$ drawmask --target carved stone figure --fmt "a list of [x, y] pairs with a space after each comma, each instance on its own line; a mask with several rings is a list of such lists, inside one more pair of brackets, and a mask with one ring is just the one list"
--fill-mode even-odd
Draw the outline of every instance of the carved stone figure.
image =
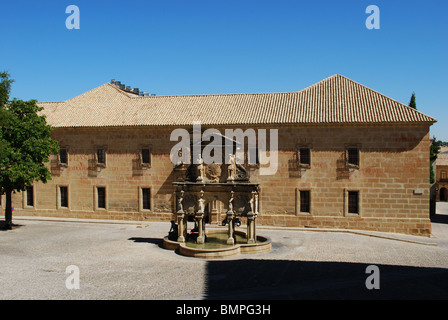
[[235, 156], [231, 154], [229, 155], [228, 166], [228, 175], [227, 180], [229, 181], [233, 181], [235, 178], [235, 173], [236, 169], [235, 162]]
[[206, 166], [206, 177], [209, 181], [214, 183], [219, 182], [219, 180], [221, 176], [221, 165], [219, 164], [213, 163]]
[[204, 213], [205, 205], [205, 201], [203, 197], [204, 192], [202, 191], [201, 190], [201, 195], [198, 201], [199, 209], [198, 213]]
[[199, 158], [199, 164], [197, 166], [197, 181], [203, 181], [204, 179], [204, 166], [203, 159], [201, 158]]
[[233, 205], [234, 195], [234, 191], [231, 191], [231, 194], [228, 205], [228, 212], [231, 213], [229, 212], [233, 213]]
[[248, 203], [250, 210], [250, 212], [254, 213], [254, 196], [253, 193], [248, 202]]
[[183, 205], [182, 201], [183, 203], [184, 192], [185, 191], [181, 190], [180, 195], [178, 199], [178, 210], [179, 214], [181, 212], [183, 212]]

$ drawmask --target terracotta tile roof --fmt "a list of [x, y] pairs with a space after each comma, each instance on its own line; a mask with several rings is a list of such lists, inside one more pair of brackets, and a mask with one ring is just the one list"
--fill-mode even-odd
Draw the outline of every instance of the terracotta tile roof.
[[107, 83], [78, 96], [63, 102], [38, 103], [45, 108], [43, 112], [47, 117], [47, 122], [54, 127], [91, 127], [114, 126], [173, 126], [190, 125], [195, 121], [201, 121], [202, 125], [281, 124], [327, 124], [412, 123], [433, 123], [437, 120], [381, 94], [341, 75], [334, 75], [298, 92], [246, 94], [195, 95], [177, 96], [152, 96], [140, 97], [124, 92], [114, 85]]

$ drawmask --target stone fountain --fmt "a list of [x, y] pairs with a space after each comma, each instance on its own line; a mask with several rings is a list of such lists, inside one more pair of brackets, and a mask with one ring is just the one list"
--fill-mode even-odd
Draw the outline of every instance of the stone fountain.
[[[191, 256], [210, 257], [226, 256], [241, 253], [270, 251], [271, 247], [270, 241], [264, 237], [256, 236], [256, 220], [259, 213], [259, 196], [260, 188], [259, 184], [250, 182], [249, 176], [244, 166], [238, 163], [236, 155], [239, 147], [237, 141], [231, 141], [235, 145], [232, 154], [226, 154], [227, 162], [206, 164], [201, 158], [189, 165], [179, 164], [173, 169], [178, 172], [179, 181], [173, 182], [175, 188], [177, 231], [176, 239], [165, 237], [164, 242], [164, 247], [170, 249], [179, 249], [179, 251]], [[207, 244], [207, 237], [209, 233], [226, 232], [226, 248], [221, 249], [207, 249], [206, 245], [196, 251], [186, 245], [187, 240], [192, 237], [187, 228], [189, 218], [193, 218], [196, 223], [194, 238], [197, 244]], [[224, 230], [211, 230], [206, 232], [205, 224], [206, 205], [217, 199], [226, 205], [226, 215], [222, 224], [228, 227]], [[242, 218], [247, 221], [247, 232], [236, 231], [236, 226], [240, 224]], [[236, 242], [236, 235], [246, 240]]]

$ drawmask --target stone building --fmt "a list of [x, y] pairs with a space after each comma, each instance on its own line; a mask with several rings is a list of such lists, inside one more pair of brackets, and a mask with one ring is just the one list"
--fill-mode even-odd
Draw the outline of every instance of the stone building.
[[434, 163], [435, 172], [436, 188], [436, 201], [448, 201], [448, 147], [441, 147], [439, 152], [438, 157]]
[[[185, 171], [170, 160], [170, 152], [176, 142], [169, 139], [174, 129], [181, 128], [191, 131], [194, 121], [200, 121], [202, 130], [213, 127], [223, 133], [229, 128], [278, 130], [278, 160], [276, 174], [260, 175], [261, 163], [241, 165], [251, 182], [258, 185], [258, 224], [276, 226], [347, 228], [427, 235], [431, 232], [429, 213], [429, 128], [436, 120], [341, 75], [334, 75], [300, 91], [280, 93], [161, 96], [148, 95], [114, 81], [103, 85], [66, 101], [40, 103], [61, 149], [59, 155], [54, 155], [48, 164], [53, 178], [47, 184], [37, 183], [26, 191], [13, 195], [14, 215], [25, 215], [79, 218], [169, 221], [174, 218], [177, 206], [176, 182], [183, 181]], [[206, 199], [205, 212], [208, 223], [220, 223], [228, 209], [227, 201], [218, 197]]]

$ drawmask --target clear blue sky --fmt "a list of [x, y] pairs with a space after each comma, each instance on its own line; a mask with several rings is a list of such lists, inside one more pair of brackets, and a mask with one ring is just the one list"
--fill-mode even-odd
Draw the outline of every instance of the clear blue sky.
[[[157, 95], [278, 92], [297, 91], [337, 73], [345, 76], [408, 105], [412, 92], [416, 94], [417, 108], [423, 112], [439, 120], [431, 129], [431, 135], [448, 142], [448, 61], [448, 0], [411, 1], [351, 0], [326, 1], [204, 0], [125, 1], [79, 0], [18, 0], [12, 1], [0, 0], [0, 27], [2, 38], [0, 52], [0, 70], [7, 70], [15, 81], [11, 96], [26, 100], [59, 101], [68, 99], [114, 79]], [[366, 7], [373, 4], [380, 8], [380, 30], [369, 30], [365, 27]], [[80, 8], [80, 30], [66, 29], [66, 6], [74, 4]]]

